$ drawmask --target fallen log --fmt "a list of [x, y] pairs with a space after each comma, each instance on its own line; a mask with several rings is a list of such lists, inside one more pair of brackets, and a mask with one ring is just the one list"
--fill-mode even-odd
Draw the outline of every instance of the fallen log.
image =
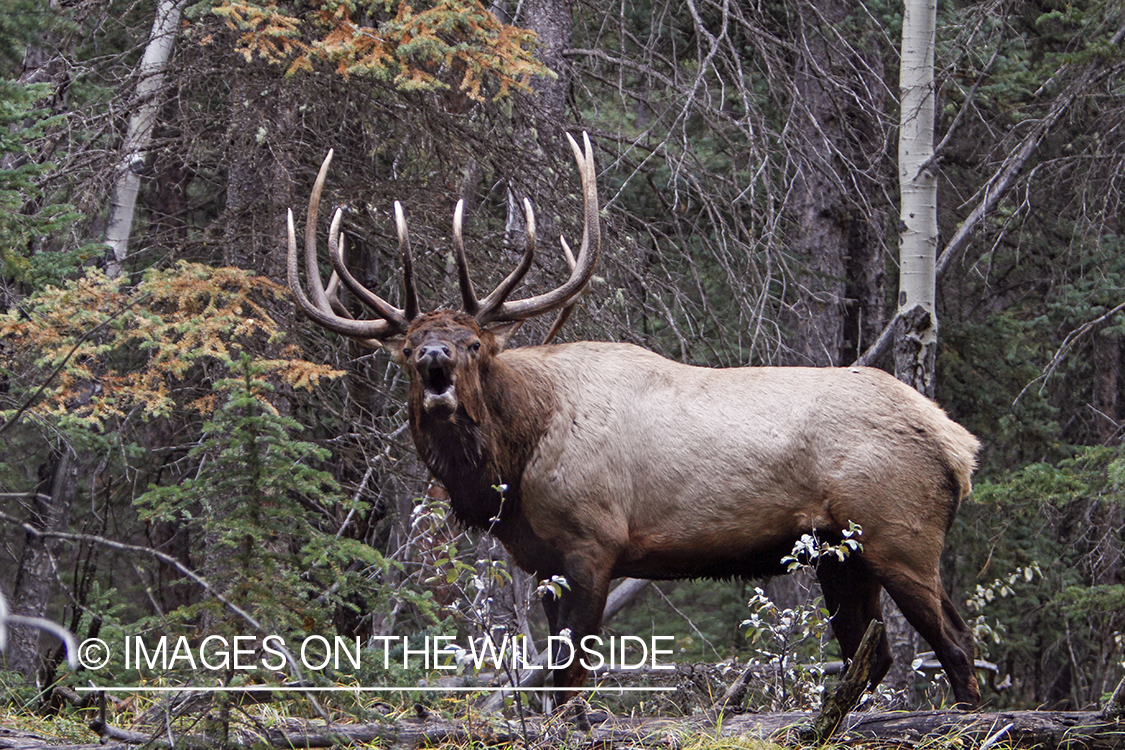
[[[992, 713], [969, 713], [942, 711], [853, 713], [846, 716], [833, 739], [836, 744], [875, 743], [909, 747], [928, 744], [939, 738], [959, 738], [968, 745], [979, 746], [1009, 725], [1002, 741], [1018, 747], [1037, 747], [1046, 750], [1125, 750], [1125, 721], [1104, 719], [1101, 712], [1019, 711]], [[245, 730], [236, 734], [233, 745], [265, 745], [280, 748], [361, 745], [373, 742], [403, 750], [453, 743], [462, 746], [469, 741], [492, 745], [517, 744], [538, 739], [552, 719], [530, 718], [523, 722], [479, 715], [473, 720], [450, 720], [431, 715], [378, 723], [325, 725], [322, 721], [281, 721], [253, 737]], [[784, 744], [815, 718], [810, 712], [735, 713], [713, 712], [685, 718], [648, 718], [618, 717], [590, 712], [588, 729], [577, 726], [560, 732], [558, 727], [551, 727], [550, 734], [569, 749], [588, 748], [607, 750], [644, 747], [677, 749], [702, 735], [723, 738], [768, 739]], [[70, 744], [52, 738], [0, 728], [0, 750], [83, 750], [99, 746]], [[117, 733], [99, 750], [137, 748], [136, 741], [121, 741], [139, 729], [135, 727], [128, 733]], [[207, 747], [205, 737], [177, 736], [177, 745]]]
[[873, 739], [879, 741], [915, 745], [929, 738], [945, 736], [959, 736], [974, 743], [980, 743], [1007, 724], [1013, 725], [1004, 738], [1006, 742], [1019, 747], [1068, 748], [1086, 748], [1090, 750], [1120, 750], [1125, 747], [1125, 721], [1105, 721], [1100, 712], [1022, 711], [994, 713], [962, 713], [935, 711], [898, 714], [854, 714], [845, 721], [847, 728], [843, 733], [843, 739]]

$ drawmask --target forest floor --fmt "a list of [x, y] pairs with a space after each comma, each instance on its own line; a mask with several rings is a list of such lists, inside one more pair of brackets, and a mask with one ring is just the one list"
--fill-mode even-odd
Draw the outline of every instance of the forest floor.
[[[222, 740], [204, 728], [205, 722], [172, 740], [167, 727], [120, 729], [95, 720], [89, 723], [88, 742], [70, 731], [65, 739], [43, 731], [20, 728], [12, 714], [0, 720], [0, 750], [56, 750], [197, 747], [305, 747], [372, 746], [393, 748], [508, 746], [545, 750], [552, 748], [614, 750], [632, 748], [694, 748], [748, 746], [808, 747], [811, 743], [803, 739], [817, 718], [812, 712], [752, 712], [741, 710], [708, 711], [695, 716], [678, 718], [617, 716], [577, 701], [566, 705], [548, 717], [504, 718], [496, 714], [454, 719], [418, 708], [416, 715], [396, 717], [369, 723], [329, 723], [322, 720], [279, 718], [269, 724], [240, 717]], [[1125, 750], [1125, 720], [1108, 716], [1107, 712], [1027, 711], [985, 712], [934, 711], [850, 712], [826, 744], [851, 746], [938, 747], [987, 749], [994, 747], [1087, 748], [1091, 750]]]

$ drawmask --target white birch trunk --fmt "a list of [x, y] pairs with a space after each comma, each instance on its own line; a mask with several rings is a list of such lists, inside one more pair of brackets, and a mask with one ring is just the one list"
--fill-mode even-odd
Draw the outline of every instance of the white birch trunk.
[[934, 170], [922, 167], [933, 158], [934, 150], [934, 55], [936, 16], [936, 0], [905, 0], [900, 77], [901, 102], [899, 148], [900, 192], [901, 199], [900, 250], [901, 274], [899, 304], [901, 310], [920, 305], [932, 314], [935, 300], [935, 264], [938, 239], [937, 214], [937, 180]]
[[[934, 376], [938, 327], [935, 309], [936, 287], [936, 254], [938, 242], [937, 204], [937, 179], [931, 163], [934, 153], [934, 120], [935, 116], [934, 59], [936, 20], [936, 0], [905, 0], [900, 67], [900, 98], [899, 167], [901, 211], [900, 218], [900, 276], [898, 302], [901, 321], [896, 328], [894, 349], [896, 377], [929, 397], [934, 397]], [[916, 634], [890, 598], [884, 594], [883, 603], [887, 636], [894, 660], [886, 682], [903, 696], [906, 709], [914, 706], [915, 678], [912, 666], [917, 650]]]
[[935, 268], [938, 239], [937, 210], [937, 178], [931, 163], [934, 153], [934, 116], [935, 100], [933, 67], [936, 20], [936, 0], [905, 0], [900, 75], [901, 108], [900, 113], [899, 158], [901, 210], [899, 313], [909, 317], [896, 335], [896, 376], [926, 395], [933, 397], [933, 366], [937, 335], [937, 321], [935, 311]]
[[129, 122], [111, 195], [110, 212], [106, 231], [105, 240], [112, 253], [107, 264], [107, 275], [112, 278], [119, 277], [128, 254], [128, 248], [136, 200], [146, 153], [151, 144], [152, 132], [165, 90], [165, 71], [171, 55], [185, 0], [160, 0], [148, 42], [138, 70], [138, 82], [134, 101], [136, 109]]

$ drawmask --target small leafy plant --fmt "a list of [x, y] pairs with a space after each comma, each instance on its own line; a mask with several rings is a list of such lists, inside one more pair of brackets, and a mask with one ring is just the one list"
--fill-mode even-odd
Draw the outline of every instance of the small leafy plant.
[[[750, 662], [762, 664], [765, 677], [761, 684], [760, 697], [773, 710], [814, 708], [819, 705], [824, 688], [824, 654], [830, 614], [819, 597], [812, 598], [804, 604], [791, 608], [782, 608], [770, 599], [761, 588], [756, 588], [748, 604], [752, 615], [741, 623], [745, 636], [755, 646], [756, 654]], [[842, 532], [840, 542], [833, 543], [820, 539], [814, 534], [804, 534], [795, 544], [790, 554], [781, 559], [788, 572], [793, 573], [803, 569], [812, 572], [822, 559], [846, 560], [849, 555], [862, 550], [862, 528], [850, 521], [849, 528]]]

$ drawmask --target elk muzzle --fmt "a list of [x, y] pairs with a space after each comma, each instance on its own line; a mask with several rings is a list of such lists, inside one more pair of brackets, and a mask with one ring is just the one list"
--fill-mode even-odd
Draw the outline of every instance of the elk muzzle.
[[417, 349], [415, 361], [415, 368], [423, 389], [423, 409], [433, 417], [450, 418], [455, 413], [458, 405], [455, 386], [455, 361], [452, 350], [448, 344], [438, 342], [425, 344]]

